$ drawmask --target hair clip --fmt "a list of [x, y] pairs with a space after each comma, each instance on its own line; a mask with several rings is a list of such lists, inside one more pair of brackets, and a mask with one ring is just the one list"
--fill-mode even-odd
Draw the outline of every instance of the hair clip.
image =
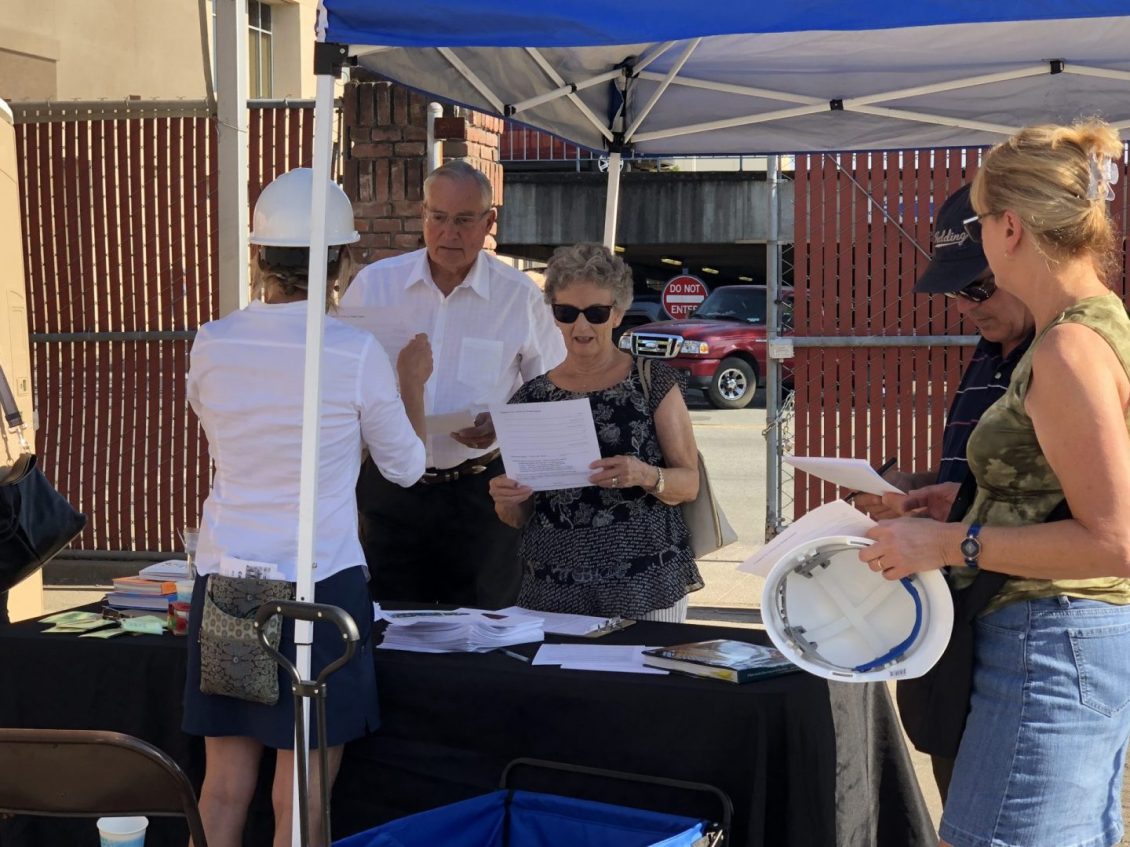
[[1090, 169], [1087, 199], [1094, 200], [1103, 197], [1108, 201], [1112, 201], [1116, 198], [1112, 186], [1118, 182], [1120, 174], [1119, 164], [1110, 156], [1093, 152], [1090, 155]]

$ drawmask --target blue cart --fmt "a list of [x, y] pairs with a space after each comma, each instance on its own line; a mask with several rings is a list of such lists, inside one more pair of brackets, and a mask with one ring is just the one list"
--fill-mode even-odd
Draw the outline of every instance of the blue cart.
[[[335, 842], [335, 847], [544, 847], [713, 847], [720, 844], [728, 831], [733, 807], [728, 797], [714, 786], [521, 758], [509, 764], [502, 778], [502, 790], [403, 818]], [[519, 766], [564, 771], [571, 774], [644, 783], [710, 794], [721, 813], [719, 821], [656, 812], [588, 800], [510, 788], [512, 770]]]

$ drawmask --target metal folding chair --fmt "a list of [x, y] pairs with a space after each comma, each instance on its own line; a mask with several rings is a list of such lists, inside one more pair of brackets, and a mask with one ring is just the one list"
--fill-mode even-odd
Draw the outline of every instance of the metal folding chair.
[[0, 728], [0, 811], [18, 814], [64, 817], [84, 817], [134, 815], [185, 818], [195, 847], [207, 847], [195, 793], [185, 774], [169, 756], [149, 743], [125, 734], [104, 731]]

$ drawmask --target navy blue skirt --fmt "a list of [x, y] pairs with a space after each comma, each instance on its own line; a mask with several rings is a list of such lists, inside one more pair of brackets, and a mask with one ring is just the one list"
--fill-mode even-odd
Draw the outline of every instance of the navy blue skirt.
[[[315, 584], [315, 602], [336, 606], [349, 613], [357, 624], [361, 639], [353, 659], [328, 677], [326, 706], [328, 746], [337, 746], [375, 731], [380, 724], [372, 646], [372, 608], [363, 567], [357, 566], [337, 573]], [[198, 635], [207, 579], [196, 579], [188, 626], [188, 663], [184, 699], [183, 731], [193, 735], [213, 737], [237, 736], [254, 738], [267, 747], [275, 749], [294, 749], [294, 703], [289, 675], [279, 668], [279, 701], [271, 706], [218, 695], [205, 695], [200, 692], [200, 660]], [[315, 678], [320, 670], [342, 654], [341, 636], [336, 626], [315, 622], [310, 675]], [[285, 619], [279, 651], [295, 662], [294, 621]], [[317, 747], [315, 712], [310, 704], [310, 747]]]

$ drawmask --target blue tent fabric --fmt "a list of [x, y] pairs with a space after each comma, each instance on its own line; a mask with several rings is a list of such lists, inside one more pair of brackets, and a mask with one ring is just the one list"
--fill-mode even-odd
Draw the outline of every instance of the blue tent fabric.
[[757, 4], [717, 0], [689, 3], [684, 0], [650, 0], [646, 7], [607, 0], [582, 3], [561, 1], [500, 0], [405, 3], [400, 0], [323, 0], [329, 16], [325, 40], [341, 43], [405, 47], [571, 47], [616, 45], [704, 36], [809, 31], [853, 31], [954, 24], [1094, 18], [1127, 14], [1130, 4], [1116, 0], [1032, 0], [1023, 3], [988, 0], [960, 0], [943, 3], [915, 3], [897, 0], [845, 3], [840, 0], [800, 0], [779, 4]]
[[837, 0], [808, 0], [774, 5], [711, 1], [695, 3], [655, 0], [645, 10], [616, 2], [575, 3], [492, 0], [474, 3], [428, 0], [407, 4], [368, 0], [323, 0], [323, 39], [351, 44], [363, 66], [408, 87], [488, 113], [499, 114], [597, 151], [624, 146], [638, 155], [671, 156], [870, 150], [989, 145], [1032, 123], [1063, 122], [1093, 114], [1130, 127], [1130, 0], [999, 2], [991, 0], [956, 0], [942, 5], [889, 0], [845, 4]]
[[479, 797], [403, 818], [336, 842], [336, 847], [431, 847], [442, 844], [448, 847], [502, 847], [508, 814], [509, 847], [689, 847], [704, 833], [704, 824], [696, 819], [541, 793], [514, 791], [509, 804], [507, 799], [511, 792], [501, 790]]

